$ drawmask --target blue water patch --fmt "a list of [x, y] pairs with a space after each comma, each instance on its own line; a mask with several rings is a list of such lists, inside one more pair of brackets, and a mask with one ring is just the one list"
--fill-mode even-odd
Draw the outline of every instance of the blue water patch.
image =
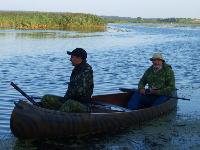
[[[87, 50], [88, 54], [88, 62], [92, 65], [94, 72], [94, 83], [95, 81], [94, 95], [98, 94], [119, 92], [119, 87], [125, 87], [136, 88], [139, 80], [144, 72], [151, 64], [150, 58], [154, 52], [162, 52], [167, 63], [171, 64], [175, 73], [178, 96], [190, 98], [190, 102], [179, 100], [178, 109], [178, 120], [189, 118], [195, 120], [195, 116], [200, 116], [199, 106], [200, 88], [200, 67], [199, 63], [200, 57], [200, 28], [188, 27], [176, 27], [154, 26], [150, 26], [130, 24], [109, 24], [107, 32], [97, 33], [80, 33], [61, 31], [42, 31], [0, 30], [0, 99], [1, 103], [0, 108], [0, 135], [10, 134], [9, 123], [10, 115], [14, 106], [13, 102], [23, 98], [20, 94], [9, 85], [11, 81], [15, 82], [25, 91], [29, 94], [35, 96], [41, 96], [45, 94], [54, 94], [62, 96], [65, 94], [70, 75], [73, 68], [65, 51], [70, 51], [77, 47], [81, 47]], [[71, 38], [74, 36], [80, 36], [77, 38]], [[163, 125], [163, 132], [165, 127]]]

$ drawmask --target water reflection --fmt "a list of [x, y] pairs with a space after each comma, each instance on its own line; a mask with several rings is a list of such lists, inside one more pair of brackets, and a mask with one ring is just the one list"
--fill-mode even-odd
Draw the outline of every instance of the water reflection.
[[25, 37], [34, 38], [66, 38], [80, 36], [80, 37], [84, 35], [86, 36], [88, 35], [95, 36], [97, 34], [105, 33], [103, 32], [107, 30], [106, 29], [102, 31], [103, 30], [23, 30], [7, 29], [9, 30], [0, 29], [0, 37], [7, 36], [11, 35], [12, 37], [15, 33], [16, 36], [14, 37], [27, 38]]
[[18, 39], [18, 38], [21, 39], [27, 38], [28, 39], [44, 39], [48, 38], [46, 39], [53, 38], [51, 39], [58, 38], [78, 38], [89, 37], [102, 36], [101, 34], [97, 35], [99, 34], [93, 35], [89, 33], [85, 33], [69, 32], [63, 33], [62, 31], [61, 34], [58, 30], [58, 32], [53, 32], [49, 31], [48, 33], [48, 31], [44, 32], [33, 32], [27, 31], [29, 32], [20, 33], [16, 33], [15, 38]]

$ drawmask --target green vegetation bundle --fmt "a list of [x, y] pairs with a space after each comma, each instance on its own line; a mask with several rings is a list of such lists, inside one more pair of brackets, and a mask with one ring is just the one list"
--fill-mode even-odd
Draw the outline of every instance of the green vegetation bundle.
[[106, 23], [105, 20], [95, 15], [78, 13], [62, 13], [42, 12], [24, 12], [12, 11], [6, 12], [8, 11], [1, 11], [0, 14], [0, 28], [22, 29], [51, 29], [72, 30], [78, 30], [82, 31], [83, 30], [100, 31], [104, 31], [106, 27]]

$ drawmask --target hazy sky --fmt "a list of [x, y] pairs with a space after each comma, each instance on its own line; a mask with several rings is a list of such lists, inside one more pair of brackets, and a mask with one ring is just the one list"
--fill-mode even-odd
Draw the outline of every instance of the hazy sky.
[[0, 10], [14, 10], [37, 11], [41, 11], [64, 12], [74, 12], [89, 13], [98, 15], [115, 16], [132, 17], [155, 18], [183, 17], [186, 18], [200, 18], [200, 0], [0, 0]]

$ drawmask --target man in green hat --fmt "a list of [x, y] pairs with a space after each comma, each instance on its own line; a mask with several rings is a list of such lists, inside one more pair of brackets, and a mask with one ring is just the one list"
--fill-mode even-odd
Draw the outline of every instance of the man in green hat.
[[52, 109], [54, 109], [67, 112], [86, 112], [88, 111], [88, 107], [90, 103], [91, 98], [93, 91], [94, 86], [93, 79], [93, 72], [92, 67], [88, 64], [86, 60], [87, 56], [87, 52], [83, 49], [81, 48], [77, 48], [70, 52], [68, 50], [67, 54], [71, 56], [70, 60], [74, 68], [72, 71], [70, 78], [70, 82], [68, 84], [68, 88], [64, 97], [57, 96], [53, 95], [47, 95], [43, 96], [42, 101], [41, 99], [42, 104], [45, 108]]
[[[163, 58], [161, 53], [155, 53], [152, 58], [149, 59], [152, 61], [152, 66], [149, 67], [145, 72], [139, 82], [138, 87], [138, 91], [134, 93], [128, 103], [128, 108], [131, 109], [137, 109], [158, 105], [168, 100], [168, 96], [170, 96], [175, 89], [175, 80], [174, 73], [171, 66], [165, 63], [165, 61]], [[144, 89], [146, 85], [148, 85], [148, 89]]]

